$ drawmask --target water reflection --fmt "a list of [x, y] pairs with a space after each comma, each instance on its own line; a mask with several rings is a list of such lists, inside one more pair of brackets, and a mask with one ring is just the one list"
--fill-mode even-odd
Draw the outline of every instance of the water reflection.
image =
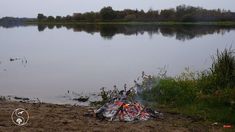
[[223, 35], [225, 33], [235, 29], [235, 27], [231, 26], [217, 26], [209, 25], [205, 26], [201, 25], [179, 25], [175, 26], [159, 25], [127, 25], [121, 24], [117, 25], [113, 24], [84, 24], [80, 25], [38, 25], [38, 31], [41, 32], [45, 30], [46, 28], [50, 29], [54, 29], [55, 26], [58, 29], [64, 27], [68, 29], [73, 29], [74, 32], [80, 32], [84, 31], [90, 34], [99, 33], [101, 34], [99, 35], [106, 39], [112, 39], [116, 34], [133, 35], [140, 35], [145, 33], [146, 32], [148, 33], [150, 37], [155, 34], [159, 34], [159, 32], [162, 36], [169, 37], [173, 37], [177, 39], [182, 41], [189, 40], [200, 37], [210, 34], [215, 34], [215, 33]]
[[[178, 26], [136, 25], [78, 25], [74, 26], [52, 25], [39, 25], [27, 27], [15, 28], [9, 30], [0, 28], [1, 39], [0, 58], [0, 95], [11, 95], [19, 97], [38, 98], [44, 102], [55, 103], [70, 103], [79, 102], [73, 100], [82, 100], [72, 92], [79, 93], [85, 93], [80, 96], [88, 96], [90, 101], [97, 96], [90, 96], [89, 92], [99, 92], [101, 87], [105, 86], [109, 89], [112, 89], [114, 84], [119, 88], [123, 88], [123, 84], [127, 84], [127, 88], [134, 85], [133, 81], [138, 76], [140, 71], [144, 71], [149, 74], [156, 75], [160, 69], [159, 75], [164, 77], [167, 69], [167, 75], [172, 76], [178, 75], [183, 71], [185, 67], [190, 67], [194, 71], [201, 71], [211, 67], [211, 55], [216, 54], [216, 49], [223, 50], [229, 42], [233, 42], [235, 33], [233, 27], [195, 26]], [[194, 41], [189, 40], [197, 37], [201, 37]], [[107, 41], [101, 38], [100, 35], [106, 39], [113, 39]], [[127, 38], [122, 35], [133, 35]], [[207, 34], [212, 34], [205, 37], [202, 37]], [[187, 40], [185, 42], [177, 40]], [[218, 33], [225, 35], [217, 35]], [[172, 37], [172, 39], [167, 38]]]

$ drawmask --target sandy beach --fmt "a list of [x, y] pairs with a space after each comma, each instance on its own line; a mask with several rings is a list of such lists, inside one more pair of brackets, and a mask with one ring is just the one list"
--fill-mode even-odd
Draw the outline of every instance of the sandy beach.
[[[13, 131], [31, 132], [38, 131], [94, 131], [98, 132], [109, 131], [135, 131], [139, 132], [146, 131], [153, 131], [168, 132], [172, 131], [183, 132], [192, 131], [196, 132], [211, 131], [223, 131], [222, 125], [213, 126], [208, 122], [202, 121], [192, 117], [189, 117], [174, 113], [169, 113], [162, 111], [164, 115], [163, 119], [159, 119], [146, 121], [126, 122], [116, 122], [102, 121], [96, 118], [91, 115], [87, 115], [91, 109], [90, 107], [86, 107], [67, 105], [62, 105], [42, 103], [31, 103], [2, 100], [0, 102], [0, 132]], [[18, 108], [22, 108], [28, 111], [30, 117], [27, 124], [23, 126], [18, 126], [13, 123], [11, 119], [11, 115], [13, 111]]]

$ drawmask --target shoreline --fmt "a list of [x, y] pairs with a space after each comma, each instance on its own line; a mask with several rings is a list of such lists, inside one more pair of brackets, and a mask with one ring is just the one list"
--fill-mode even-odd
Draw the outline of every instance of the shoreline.
[[79, 22], [75, 21], [67, 22], [45, 21], [40, 22], [38, 21], [28, 21], [24, 24], [35, 25], [150, 25], [165, 26], [175, 26], [179, 25], [186, 26], [235, 26], [235, 22], [234, 21], [216, 22], [176, 22], [172, 21], [162, 22], [137, 22], [133, 21], [127, 22], [120, 22], [116, 21], [104, 22]]
[[[214, 125], [216, 126], [211, 125], [211, 122], [205, 121], [201, 119], [196, 118], [182, 115], [177, 113], [169, 112], [165, 111], [164, 109], [160, 110], [164, 115], [163, 119], [149, 120], [150, 121], [118, 122], [114, 121], [112, 122], [106, 121], [102, 121], [97, 119], [93, 116], [85, 115], [95, 109], [91, 107], [78, 106], [72, 105], [64, 105], [44, 103], [32, 103], [20, 102], [5, 100], [0, 100], [0, 131], [13, 131], [17, 130], [24, 131], [43, 131], [47, 130], [54, 131], [139, 131], [143, 130], [150, 131], [208, 131], [223, 131], [222, 124]], [[11, 113], [18, 108], [22, 108], [28, 111], [30, 116], [29, 121], [25, 126], [20, 127], [15, 125], [11, 120]]]

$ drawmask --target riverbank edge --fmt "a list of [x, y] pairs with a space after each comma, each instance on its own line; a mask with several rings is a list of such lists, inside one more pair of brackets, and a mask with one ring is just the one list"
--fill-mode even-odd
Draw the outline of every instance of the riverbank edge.
[[33, 25], [148, 25], [167, 26], [174, 26], [178, 25], [189, 26], [235, 26], [235, 22], [234, 21], [218, 22], [170, 22], [172, 21], [166, 22], [79, 22], [75, 21], [67, 22], [60, 22], [50, 21], [52, 22], [45, 21], [39, 22], [41, 21], [27, 21], [26, 24]]
[[[178, 130], [181, 131], [188, 131], [192, 130], [197, 131], [212, 131], [216, 130], [220, 131], [224, 130], [223, 124], [213, 124], [213, 122], [202, 120], [196, 117], [187, 116], [177, 113], [172, 112], [168, 112], [167, 109], [160, 108], [160, 112], [163, 112], [164, 116], [164, 119], [153, 120], [141, 122], [115, 122], [101, 121], [97, 119], [93, 116], [85, 116], [88, 111], [92, 111], [90, 107], [78, 106], [68, 104], [60, 105], [62, 104], [39, 103], [31, 103], [23, 101], [0, 100], [1, 107], [0, 110], [0, 130], [6, 131], [19, 129], [23, 131], [29, 131], [52, 130], [65, 130], [69, 131], [86, 130], [92, 131], [96, 130], [101, 131], [120, 131], [120, 128], [125, 131], [140, 131], [143, 129], [149, 130], [166, 131]], [[20, 127], [13, 124], [10, 117], [12, 112], [18, 108], [22, 108], [28, 111], [30, 116], [30, 120], [26, 126]]]

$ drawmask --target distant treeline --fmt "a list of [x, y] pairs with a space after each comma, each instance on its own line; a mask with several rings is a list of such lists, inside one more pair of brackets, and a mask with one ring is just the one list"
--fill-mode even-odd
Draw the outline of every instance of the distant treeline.
[[4, 17], [0, 19], [0, 26], [7, 28], [12, 27], [25, 25], [25, 22], [35, 20], [31, 18], [20, 18], [8, 17]]
[[213, 10], [204, 9], [200, 7], [196, 7], [183, 5], [181, 5], [174, 8], [167, 9], [161, 10], [154, 10], [150, 9], [146, 12], [142, 10], [138, 10], [126, 9], [121, 11], [113, 10], [112, 7], [105, 7], [103, 8], [98, 12], [74, 13], [71, 17], [71, 15], [63, 16], [46, 16], [43, 14], [38, 14], [37, 19], [42, 22], [44, 21], [47, 22], [69, 22], [73, 21], [80, 22], [105, 22], [109, 21], [113, 22], [126, 22], [130, 21], [145, 22], [159, 21], [162, 22], [166, 21], [187, 22], [203, 22], [224, 21], [235, 21], [235, 12], [232, 12], [228, 10], [223, 10], [219, 9]]

